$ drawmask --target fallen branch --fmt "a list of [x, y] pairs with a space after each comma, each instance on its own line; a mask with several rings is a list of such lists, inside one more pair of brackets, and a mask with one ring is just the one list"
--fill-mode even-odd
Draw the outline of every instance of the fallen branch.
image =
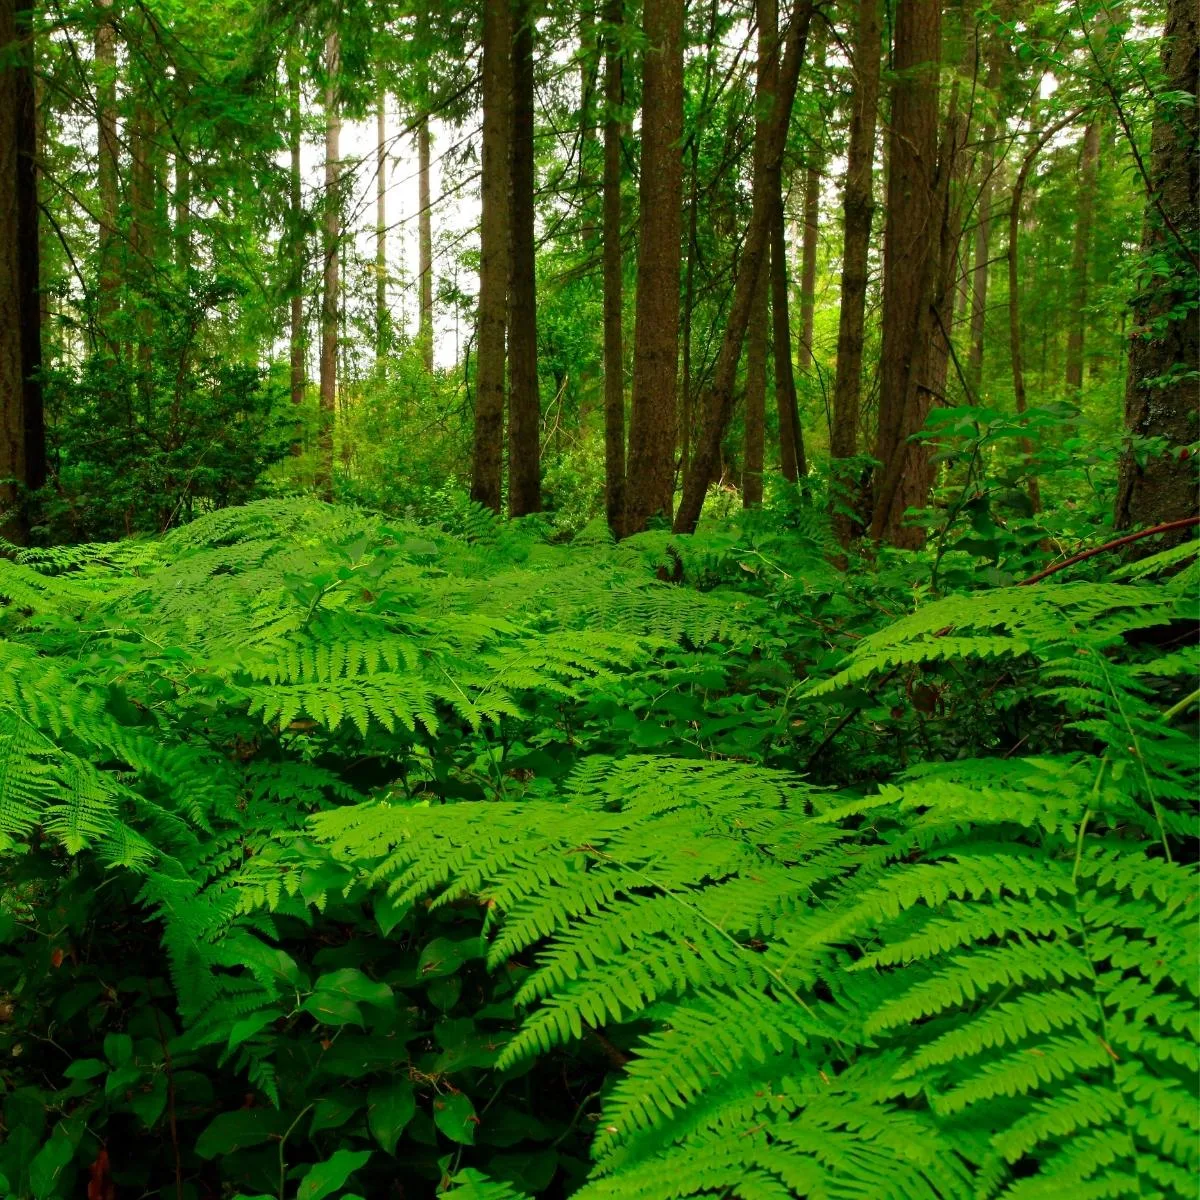
[[1053, 565], [1022, 581], [1018, 586], [1027, 586], [1038, 582], [1067, 567], [1146, 537], [1200, 525], [1200, 515], [1164, 523], [1132, 533], [1072, 556], [1059, 563]]

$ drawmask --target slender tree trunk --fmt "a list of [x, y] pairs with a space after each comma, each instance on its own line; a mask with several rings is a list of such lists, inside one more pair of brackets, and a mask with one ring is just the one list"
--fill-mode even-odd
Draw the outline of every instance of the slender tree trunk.
[[498, 513], [501, 509], [503, 436], [505, 397], [505, 336], [511, 224], [509, 191], [512, 124], [512, 19], [509, 0], [485, 0], [483, 9], [481, 248], [479, 277], [475, 431], [471, 496], [474, 500]]
[[511, 169], [511, 254], [509, 296], [509, 348], [510, 370], [509, 418], [509, 516], [516, 517], [540, 511], [540, 398], [538, 385], [534, 205], [535, 177], [534, 116], [534, 27], [530, 0], [519, 0], [515, 3], [512, 55], [513, 91]]
[[579, 181], [581, 197], [581, 240], [586, 253], [592, 253], [599, 230], [594, 165], [599, 155], [596, 114], [596, 103], [599, 66], [598, 25], [593, 0], [585, 0], [579, 12], [580, 80], [580, 104]]
[[[977, 220], [973, 242], [973, 262], [969, 280], [970, 320], [970, 342], [966, 375], [972, 403], [980, 398], [982, 383], [986, 326], [987, 300], [990, 269], [992, 210], [996, 168], [995, 143], [997, 128], [994, 121], [988, 120], [981, 132], [982, 149], [981, 153], [982, 173], [978, 203]], [[1001, 62], [999, 51], [991, 53], [985, 87], [989, 96], [994, 95], [1001, 79]]]
[[340, 72], [340, 45], [337, 31], [329, 31], [325, 43], [325, 183], [323, 237], [323, 285], [321, 319], [320, 382], [320, 416], [317, 476], [318, 490], [325, 499], [333, 499], [333, 446], [337, 396], [337, 361], [340, 297], [339, 263], [341, 227], [340, 150], [341, 123], [338, 79]]
[[819, 214], [821, 175], [819, 166], [814, 162], [809, 165], [805, 173], [803, 217], [801, 276], [801, 314], [800, 363], [802, 370], [810, 372], [814, 369], [813, 340], [815, 321], [815, 295], [819, 226]]
[[376, 356], [378, 361], [387, 354], [391, 340], [391, 324], [387, 301], [387, 281], [388, 277], [387, 246], [386, 173], [387, 165], [386, 112], [386, 90], [380, 85], [376, 101], [376, 215], [375, 310]]
[[36, 115], [32, 66], [31, 5], [17, 0], [0, 0], [0, 47], [10, 48], [21, 39], [17, 53], [0, 64], [0, 535], [21, 542], [27, 533], [19, 489], [40, 487], [45, 481], [45, 457], [40, 386], [34, 376], [40, 367], [40, 300], [38, 294], [38, 259], [35, 161]]
[[[1071, 113], [1044, 130], [1027, 152], [1023, 160], [1014, 185], [1009, 216], [1007, 259], [1009, 298], [1008, 306], [1009, 320], [1010, 354], [1014, 396], [1014, 406], [1018, 414], [1025, 413], [1027, 406], [1020, 326], [1019, 241], [1021, 209], [1025, 184], [1037, 156], [1051, 137], [1078, 115]], [[1028, 481], [1028, 489], [1032, 506], [1036, 513], [1041, 507], [1040, 488], [1037, 478], [1031, 475]], [[1027, 460], [1032, 453], [1032, 443], [1026, 438], [1021, 441]]]
[[861, 392], [865, 302], [868, 278], [868, 258], [874, 206], [873, 191], [874, 146], [880, 86], [882, 25], [879, 0], [858, 0], [853, 38], [854, 91], [852, 96], [848, 154], [843, 205], [844, 221], [841, 299], [831, 441], [832, 472], [835, 492], [832, 503], [834, 529], [843, 547], [849, 544], [854, 524], [848, 511], [857, 482], [839, 461], [856, 456]]
[[433, 304], [432, 231], [430, 181], [430, 134], [428, 113], [422, 113], [416, 132], [418, 151], [418, 240], [419, 308], [419, 338], [422, 356], [426, 371], [433, 372]]
[[[129, 275], [145, 287], [151, 283], [155, 256], [158, 178], [155, 167], [157, 123], [148, 106], [140, 98], [135, 106], [131, 144], [130, 194], [130, 221], [129, 244], [134, 257]], [[145, 419], [149, 422], [153, 392], [155, 307], [143, 294], [136, 313], [136, 346], [137, 388]]]
[[1131, 443], [1121, 458], [1114, 524], [1117, 529], [1158, 524], [1198, 513], [1195, 461], [1184, 449], [1199, 438], [1197, 374], [1200, 367], [1200, 314], [1194, 306], [1200, 283], [1193, 257], [1200, 228], [1200, 199], [1196, 167], [1200, 149], [1200, 122], [1197, 110], [1200, 17], [1192, 0], [1169, 0], [1163, 47], [1166, 90], [1189, 98], [1184, 104], [1160, 104], [1153, 122], [1150, 173], [1154, 194], [1147, 206], [1142, 254], [1165, 260], [1166, 267], [1135, 302], [1136, 324], [1130, 345], [1125, 412], [1127, 431], [1131, 438], [1162, 437], [1168, 446], [1148, 456]]
[[97, 158], [97, 182], [99, 197], [99, 268], [97, 318], [101, 343], [114, 337], [109, 325], [118, 307], [120, 284], [117, 235], [119, 204], [118, 174], [119, 148], [117, 132], [116, 81], [116, 30], [111, 15], [113, 0], [96, 0], [100, 15], [96, 29], [94, 46], [98, 137]]
[[[303, 276], [304, 240], [302, 232], [301, 104], [299, 67], [294, 49], [288, 55], [289, 125], [290, 174], [289, 179], [289, 217], [291, 225], [289, 290], [290, 294], [290, 394], [293, 405], [298, 406], [303, 403], [305, 390], [305, 360]], [[303, 448], [297, 425], [297, 434], [292, 446], [293, 454], [299, 455]]]
[[751, 218], [735, 280], [734, 294], [711, 385], [705, 396], [702, 424], [674, 526], [676, 532], [693, 532], [699, 519], [706, 493], [721, 458], [721, 444], [733, 408], [735, 371], [747, 328], [759, 271], [769, 247], [770, 227], [780, 192], [781, 169], [789, 123], [812, 14], [812, 0], [795, 0], [785, 41], [765, 154], [765, 165], [753, 193]]
[[786, 480], [793, 483], [808, 472], [802, 430], [800, 424], [791, 348], [791, 335], [789, 311], [789, 283], [783, 199], [780, 195], [772, 221], [770, 257], [772, 320], [776, 403], [780, 435], [780, 451], [781, 471]]
[[[744, 418], [745, 434], [742, 486], [743, 503], [747, 507], [762, 505], [764, 468], [766, 370], [768, 346], [768, 309], [770, 290], [769, 245], [760, 264], [747, 330], [747, 357]], [[755, 178], [752, 186], [759, 191], [767, 185], [764, 179], [769, 128], [778, 82], [778, 14], [776, 0], [757, 0], [756, 7], [758, 29], [753, 156]]]
[[1092, 230], [1099, 159], [1101, 125], [1098, 116], [1093, 115], [1086, 125], [1080, 156], [1079, 189], [1075, 215], [1076, 219], [1071, 268], [1072, 297], [1066, 354], [1065, 380], [1068, 397], [1077, 397], [1082, 388], [1083, 378], [1084, 352]]
[[31, 490], [40, 489], [46, 482], [46, 448], [44, 402], [41, 379], [43, 299], [41, 295], [37, 157], [38, 151], [38, 118], [33, 27], [35, 0], [15, 0], [15, 23], [17, 35], [22, 42], [16, 74], [17, 109], [16, 182], [19, 249], [18, 262], [21, 305], [22, 399], [25, 451], [25, 486]]
[[927, 0], [897, 0], [894, 63], [896, 78], [892, 92], [887, 215], [884, 256], [883, 336], [879, 420], [875, 457], [883, 464], [875, 481], [871, 537], [904, 547], [918, 547], [924, 538], [921, 529], [903, 524], [906, 509], [926, 504], [931, 481], [927, 449], [908, 440], [922, 427], [929, 408], [928, 377], [937, 264], [936, 240], [931, 234], [940, 227], [936, 164], [938, 148], [938, 82], [941, 47], [941, 5]]
[[635, 343], [626, 498], [625, 533], [639, 532], [653, 515], [672, 516], [678, 360], [681, 214], [682, 204], [683, 51], [684, 0], [644, 0], [643, 120], [640, 189], [640, 232], [635, 319]]
[[623, 275], [621, 239], [622, 208], [621, 189], [621, 128], [620, 111], [623, 99], [620, 27], [624, 19], [624, 0], [606, 0], [604, 18], [607, 27], [604, 79], [603, 259], [604, 398], [605, 410], [605, 495], [607, 520], [615, 538], [623, 535], [625, 506], [625, 411], [622, 313]]

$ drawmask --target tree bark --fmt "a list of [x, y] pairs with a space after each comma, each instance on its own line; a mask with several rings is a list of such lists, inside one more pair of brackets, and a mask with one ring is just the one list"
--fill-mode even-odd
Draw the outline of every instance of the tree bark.
[[117, 133], [116, 82], [116, 30], [111, 15], [113, 0], [96, 0], [100, 13], [95, 35], [94, 52], [96, 76], [96, 100], [98, 137], [97, 156], [97, 182], [99, 198], [99, 261], [97, 319], [101, 343], [113, 337], [109, 324], [118, 307], [120, 285], [117, 238], [119, 206], [119, 146]]
[[22, 399], [25, 451], [25, 486], [33, 492], [46, 483], [46, 447], [44, 401], [41, 381], [43, 300], [40, 289], [40, 258], [37, 161], [38, 142], [37, 91], [35, 85], [33, 27], [35, 0], [17, 0], [15, 7], [15, 27], [22, 44], [16, 73], [17, 109], [16, 181], [19, 248], [18, 262], [21, 305]]
[[865, 301], [868, 278], [868, 259], [873, 213], [873, 163], [880, 83], [882, 25], [879, 0], [858, 0], [853, 38], [854, 91], [852, 98], [848, 153], [843, 204], [844, 220], [841, 298], [831, 440], [832, 475], [835, 492], [832, 501], [834, 529], [843, 547], [849, 545], [854, 523], [848, 512], [856, 482], [839, 462], [857, 455], [864, 334]]
[[684, 486], [682, 501], [674, 523], [675, 532], [693, 532], [699, 519], [707, 490], [720, 460], [721, 444], [733, 407], [736, 368], [747, 327], [760, 267], [768, 251], [771, 219], [780, 193], [781, 167], [791, 113], [812, 14], [812, 0], [795, 0], [784, 46], [765, 155], [765, 165], [752, 198], [752, 211], [734, 286], [734, 294], [711, 385], [705, 394], [702, 424]]
[[1200, 369], [1200, 314], [1194, 306], [1199, 284], [1195, 263], [1177, 239], [1194, 248], [1200, 228], [1200, 202], [1196, 168], [1200, 139], [1197, 105], [1200, 17], [1192, 0], [1169, 0], [1163, 49], [1167, 90], [1190, 98], [1185, 104], [1160, 105], [1153, 122], [1150, 173], [1154, 194], [1146, 209], [1142, 254], [1162, 256], [1169, 265], [1169, 273], [1155, 279], [1135, 301], [1136, 325], [1130, 346], [1125, 409], [1126, 428], [1131, 438], [1159, 437], [1166, 440], [1166, 448], [1146, 454], [1130, 443], [1121, 459], [1114, 524], [1117, 529], [1156, 524], [1195, 515], [1198, 510], [1194, 460], [1182, 449], [1198, 439], [1197, 373]]
[[812, 372], [815, 361], [812, 348], [815, 320], [815, 294], [819, 225], [819, 211], [821, 178], [820, 167], [814, 162], [807, 167], [805, 174], [801, 266], [801, 313], [800, 364], [802, 370]]
[[481, 243], [479, 278], [475, 425], [471, 498], [498, 513], [501, 509], [503, 437], [505, 397], [505, 337], [511, 222], [509, 197], [512, 111], [512, 21], [509, 0], [485, 0], [483, 9]]
[[777, 413], [780, 433], [780, 451], [781, 473], [788, 482], [795, 483], [799, 477], [808, 474], [802, 429], [800, 425], [791, 348], [791, 335], [789, 311], [789, 283], [783, 199], [779, 196], [772, 222], [770, 257], [772, 319], [773, 323], [773, 354]]
[[[972, 251], [973, 257], [969, 283], [970, 319], [970, 341], [966, 375], [972, 403], [980, 398], [982, 382], [986, 328], [987, 301], [990, 267], [992, 209], [996, 168], [995, 145], [997, 126], [994, 119], [989, 118], [981, 132], [981, 155], [982, 171]], [[1001, 81], [1001, 57], [997, 48], [992, 49], [985, 85], [989, 98], [994, 95]]]
[[320, 363], [319, 367], [320, 417], [318, 440], [317, 486], [320, 493], [327, 501], [333, 498], [333, 446], [337, 393], [337, 360], [340, 294], [339, 262], [341, 229], [340, 146], [341, 119], [338, 80], [340, 72], [340, 43], [337, 31], [329, 31], [325, 43], [325, 204], [323, 228], [323, 278]]
[[[760, 263], [747, 330], [744, 423], [745, 431], [742, 484], [742, 496], [745, 507], [758, 507], [762, 503], [765, 430], [766, 367], [768, 346], [768, 307], [770, 291], [770, 253], [769, 245]], [[768, 133], [778, 82], [778, 63], [777, 6], [774, 0], [757, 0], [756, 9], [758, 27], [753, 155], [754, 189], [761, 190], [766, 186], [765, 173]]]
[[1082, 388], [1086, 321], [1085, 311], [1088, 300], [1089, 266], [1100, 146], [1100, 120], [1094, 114], [1086, 125], [1080, 156], [1079, 185], [1071, 270], [1072, 297], [1066, 354], [1065, 381], [1068, 398], [1077, 398]]
[[680, 247], [682, 217], [683, 36], [684, 0], [645, 0], [644, 33], [642, 152], [640, 184], [640, 240], [638, 254], [634, 360], [626, 496], [625, 534], [641, 531], [652, 516], [671, 517], [673, 502], [679, 319]]
[[[296, 53], [292, 49], [288, 59], [289, 123], [290, 172], [289, 177], [289, 218], [291, 223], [290, 266], [289, 290], [290, 294], [290, 318], [289, 339], [290, 361], [290, 394], [293, 405], [299, 406], [304, 401], [305, 383], [305, 367], [303, 274], [304, 242], [302, 230], [301, 118], [300, 76]], [[299, 455], [303, 448], [298, 428], [292, 446], [292, 454]]]
[[540, 511], [540, 398], [538, 385], [534, 205], [535, 190], [533, 17], [529, 0], [517, 0], [515, 5], [512, 51], [513, 94], [511, 166], [511, 254], [508, 315], [510, 374], [509, 415], [509, 516], [516, 517]]
[[391, 324], [387, 301], [387, 281], [388, 277], [387, 248], [386, 174], [387, 162], [386, 117], [386, 90], [381, 86], [378, 90], [376, 105], [376, 217], [375, 312], [376, 356], [378, 361], [387, 354], [391, 340]]
[[430, 179], [430, 135], [428, 114], [422, 112], [416, 133], [418, 149], [418, 211], [419, 334], [422, 357], [427, 372], [433, 372], [433, 304], [432, 233]]
[[604, 19], [606, 26], [604, 80], [605, 117], [604, 122], [603, 212], [603, 301], [605, 448], [605, 504], [608, 523], [615, 537], [623, 535], [625, 506], [625, 416], [623, 344], [623, 272], [621, 238], [622, 207], [621, 188], [621, 108], [623, 97], [620, 27], [624, 19], [624, 0], [605, 0]]
[[902, 523], [906, 509], [926, 504], [932, 479], [926, 447], [908, 440], [923, 426], [931, 402], [928, 387], [938, 249], [931, 232], [940, 228], [936, 159], [938, 151], [938, 86], [941, 46], [941, 5], [927, 0], [897, 0], [891, 126], [889, 140], [889, 170], [884, 257], [883, 335], [880, 376], [879, 426], [874, 455], [882, 465], [876, 475], [870, 536], [901, 547], [914, 548], [923, 542], [922, 530]]

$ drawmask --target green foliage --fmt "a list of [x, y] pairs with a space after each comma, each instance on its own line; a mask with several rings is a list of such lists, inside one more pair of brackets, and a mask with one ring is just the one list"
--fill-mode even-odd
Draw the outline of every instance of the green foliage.
[[0, 562], [0, 821], [6, 889], [0, 907], [0, 1029], [7, 1194], [65, 1200], [100, 1163], [121, 1191], [228, 1195], [306, 1198], [381, 1194], [398, 1170], [419, 1189], [471, 1197], [885, 1197], [1184, 1196], [1195, 1170], [1194, 583], [1193, 544], [1097, 578], [929, 596], [930, 555], [844, 576], [829, 566], [825, 523], [794, 496], [709, 527], [691, 539], [654, 531], [615, 545], [601, 525], [554, 545], [541, 521], [510, 523], [446, 499], [435, 521], [399, 521], [297, 499], [219, 510], [160, 538], [20, 552]]

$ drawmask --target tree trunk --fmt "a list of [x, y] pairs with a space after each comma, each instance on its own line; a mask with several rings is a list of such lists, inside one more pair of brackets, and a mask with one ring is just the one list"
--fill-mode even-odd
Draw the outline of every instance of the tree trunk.
[[640, 240], [638, 254], [634, 360], [626, 496], [625, 533], [640, 532], [652, 516], [671, 516], [673, 502], [678, 352], [682, 189], [683, 49], [684, 0], [646, 0], [644, 7], [643, 119], [640, 188]]
[[622, 312], [623, 276], [621, 237], [622, 208], [621, 189], [621, 128], [620, 111], [623, 100], [621, 40], [624, 0], [606, 0], [604, 20], [608, 28], [605, 51], [604, 96], [605, 101], [603, 191], [603, 300], [605, 443], [605, 496], [607, 520], [615, 538], [623, 535], [625, 504], [625, 416]]
[[325, 204], [323, 230], [323, 285], [321, 319], [320, 382], [320, 420], [318, 438], [317, 486], [320, 493], [327, 500], [332, 500], [333, 482], [333, 446], [337, 393], [337, 359], [339, 316], [339, 244], [341, 232], [340, 145], [341, 121], [339, 103], [340, 44], [337, 31], [329, 31], [325, 43]]
[[[156, 255], [158, 173], [155, 168], [157, 123], [149, 107], [139, 98], [135, 106], [131, 144], [129, 247], [133, 255], [132, 269], [127, 274], [145, 287], [151, 283]], [[136, 310], [136, 344], [137, 390], [145, 418], [149, 422], [153, 391], [155, 307], [144, 294]]]
[[434, 363], [432, 237], [430, 178], [430, 134], [428, 113], [422, 113], [417, 129], [418, 159], [418, 226], [419, 258], [418, 263], [419, 285], [419, 338], [425, 370], [432, 373]]
[[882, 26], [879, 0], [858, 0], [853, 40], [854, 90], [852, 98], [848, 154], [843, 205], [844, 221], [841, 298], [831, 440], [832, 477], [836, 493], [832, 499], [834, 529], [843, 547], [850, 543], [854, 523], [848, 511], [857, 481], [838, 462], [857, 455], [864, 334], [865, 301], [868, 278], [868, 257], [873, 214], [873, 164], [880, 80]]
[[1077, 398], [1082, 388], [1086, 321], [1085, 311], [1088, 299], [1089, 264], [1100, 146], [1100, 119], [1094, 114], [1086, 125], [1080, 156], [1079, 185], [1071, 269], [1072, 298], [1066, 355], [1065, 381], [1068, 398]]
[[108, 325], [118, 308], [120, 283], [117, 240], [119, 205], [119, 146], [117, 132], [116, 82], [116, 29], [110, 14], [114, 0], [95, 0], [101, 12], [96, 30], [94, 49], [96, 80], [97, 133], [97, 182], [99, 198], [99, 264], [97, 317], [100, 341], [104, 343], [114, 336]]
[[[987, 298], [990, 269], [992, 207], [996, 166], [995, 143], [997, 128], [995, 120], [988, 120], [981, 132], [982, 149], [981, 153], [982, 171], [973, 243], [973, 262], [969, 279], [970, 323], [970, 343], [966, 373], [970, 403], [978, 402], [981, 393], [986, 329]], [[998, 50], [992, 49], [985, 86], [989, 96], [994, 95], [1001, 81], [1001, 60]]]
[[1164, 258], [1170, 273], [1158, 276], [1135, 302], [1137, 322], [1130, 346], [1126, 396], [1126, 427], [1131, 438], [1158, 437], [1166, 439], [1167, 446], [1148, 455], [1128, 445], [1121, 459], [1114, 523], [1116, 529], [1153, 525], [1197, 514], [1195, 461], [1183, 448], [1198, 439], [1197, 372], [1200, 368], [1200, 315], [1195, 307], [1198, 279], [1193, 254], [1200, 225], [1200, 207], [1196, 168], [1200, 139], [1197, 105], [1199, 17], [1193, 0], [1169, 0], [1163, 51], [1167, 91], [1190, 97], [1184, 104], [1160, 105], [1153, 123], [1150, 172], [1154, 195], [1147, 207], [1142, 254]]
[[386, 115], [386, 90], [381, 86], [378, 91], [376, 103], [376, 218], [375, 311], [376, 357], [378, 361], [387, 354], [391, 339], [391, 324], [387, 301], [387, 281], [388, 275], [387, 252], [386, 172], [387, 164]]
[[927, 0], [897, 0], [891, 125], [889, 139], [889, 170], [884, 259], [883, 336], [880, 376], [879, 428], [874, 455], [882, 464], [875, 481], [871, 538], [911, 549], [922, 544], [922, 530], [902, 524], [906, 509], [927, 503], [931, 480], [927, 449], [908, 439], [922, 427], [929, 408], [928, 378], [937, 264], [936, 239], [930, 235], [942, 225], [937, 203], [938, 83], [941, 46], [941, 5]]
[[538, 380], [537, 343], [534, 193], [535, 189], [533, 17], [529, 0], [519, 0], [515, 3], [512, 54], [513, 93], [511, 165], [511, 253], [508, 314], [510, 374], [509, 415], [509, 516], [516, 517], [540, 511], [540, 400]]
[[801, 369], [810, 373], [814, 368], [815, 361], [812, 348], [815, 320], [815, 294], [819, 225], [819, 211], [821, 180], [820, 167], [815, 163], [810, 163], [805, 173], [803, 217], [801, 272], [801, 315], [800, 360]]
[[479, 277], [475, 428], [471, 498], [498, 513], [501, 509], [503, 437], [505, 397], [505, 335], [510, 247], [510, 199], [509, 195], [512, 111], [512, 19], [509, 0], [485, 0], [483, 9], [481, 243]]
[[[289, 290], [290, 294], [290, 392], [292, 404], [298, 406], [303, 402], [305, 389], [305, 369], [303, 273], [304, 243], [302, 232], [301, 107], [299, 68], [294, 50], [289, 53], [288, 64], [290, 171], [289, 180], [289, 218], [291, 223], [290, 266]], [[299, 455], [303, 448], [298, 428], [292, 447], [293, 454]]]
[[593, 252], [598, 231], [594, 162], [598, 158], [596, 108], [596, 96], [599, 66], [598, 27], [594, 5], [590, 0], [585, 0], [579, 11], [580, 87], [579, 181], [581, 200], [581, 218], [580, 231], [583, 250], [589, 256]]
[[[747, 357], [744, 417], [745, 434], [742, 485], [743, 504], [747, 507], [760, 506], [762, 501], [765, 431], [766, 368], [768, 345], [768, 307], [770, 291], [769, 246], [761, 261], [748, 324], [746, 353]], [[758, 30], [753, 154], [754, 162], [754, 189], [763, 189], [769, 125], [778, 83], [778, 61], [777, 6], [774, 0], [757, 0], [756, 7]]]
[[802, 430], [800, 424], [792, 357], [789, 309], [789, 283], [783, 199], [781, 194], [777, 199], [772, 221], [770, 256], [775, 386], [777, 412], [780, 434], [780, 451], [781, 473], [788, 482], [795, 483], [799, 477], [808, 474]]
[[699, 519], [707, 490], [720, 461], [721, 444], [733, 407], [733, 385], [761, 265], [768, 251], [771, 222], [780, 192], [781, 167], [793, 103], [812, 14], [812, 0], [795, 0], [785, 43], [765, 153], [765, 164], [752, 197], [752, 211], [734, 286], [734, 294], [711, 385], [705, 395], [702, 423], [674, 525], [676, 532], [693, 532]]
[[0, 48], [11, 48], [20, 37], [21, 47], [0, 66], [0, 535], [19, 542], [27, 534], [19, 489], [40, 487], [44, 482], [45, 459], [40, 386], [34, 376], [40, 367], [40, 302], [38, 294], [38, 262], [35, 159], [36, 115], [32, 67], [31, 5], [17, 0], [0, 0]]

